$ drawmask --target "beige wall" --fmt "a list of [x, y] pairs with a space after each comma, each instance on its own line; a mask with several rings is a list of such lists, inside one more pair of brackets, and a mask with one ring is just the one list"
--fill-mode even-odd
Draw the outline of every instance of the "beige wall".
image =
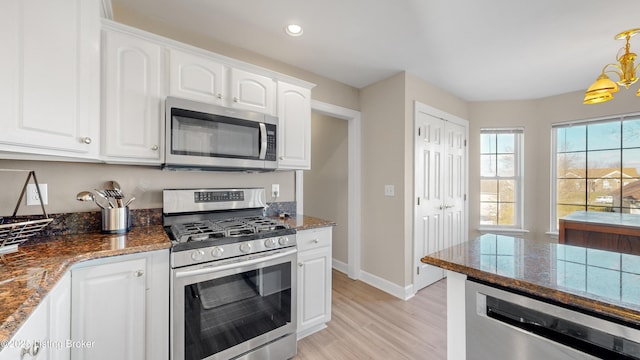
[[[155, 168], [140, 166], [113, 165], [82, 163], [27, 161], [0, 160], [0, 169], [26, 169], [35, 170], [39, 182], [48, 184], [49, 202], [45, 209], [50, 213], [95, 211], [99, 209], [93, 204], [76, 201], [76, 194], [80, 191], [104, 187], [106, 181], [117, 180], [126, 194], [135, 195], [137, 199], [132, 203], [131, 208], [162, 208], [162, 188], [231, 187], [264, 187], [268, 190], [274, 182], [280, 184], [281, 196], [277, 201], [294, 201], [294, 177], [292, 171], [251, 174], [237, 173], [166, 171]], [[10, 173], [0, 172], [0, 182], [4, 190], [0, 193], [0, 216], [6, 216], [12, 213], [26, 177], [25, 173]], [[41, 214], [39, 205], [26, 207], [22, 204], [20, 214]], [[267, 190], [267, 202], [272, 200]]]
[[335, 221], [337, 225], [333, 229], [333, 239], [332, 258], [348, 264], [348, 217], [347, 213], [348, 197], [348, 121], [323, 115], [316, 113], [312, 113], [311, 135], [312, 139], [312, 169], [304, 172], [304, 214]]
[[476, 204], [479, 200], [479, 131], [481, 127], [504, 126], [523, 126], [525, 130], [524, 187], [525, 191], [524, 200], [524, 228], [531, 232], [523, 237], [530, 239], [538, 239], [545, 237], [550, 228], [550, 210], [551, 142], [551, 124], [575, 120], [591, 119], [616, 115], [640, 112], [640, 98], [634, 96], [635, 90], [622, 89], [615, 95], [615, 99], [606, 103], [594, 105], [582, 105], [584, 95], [582, 91], [535, 100], [469, 103], [470, 115], [469, 161], [470, 203], [470, 232], [475, 236], [479, 223], [479, 208]]
[[[404, 110], [405, 88], [405, 73], [400, 73], [395, 76], [363, 88], [361, 92], [361, 150], [362, 154], [361, 179], [361, 220], [362, 224], [361, 235], [361, 270], [399, 285], [405, 284], [405, 270], [404, 191], [404, 176], [405, 168], [404, 137], [405, 117]], [[384, 185], [394, 185], [396, 197], [384, 197]]]

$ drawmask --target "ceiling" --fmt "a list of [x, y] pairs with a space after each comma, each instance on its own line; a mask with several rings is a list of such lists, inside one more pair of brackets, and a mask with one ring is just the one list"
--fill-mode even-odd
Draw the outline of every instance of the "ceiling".
[[[474, 101], [533, 99], [586, 89], [596, 78], [605, 64], [615, 61], [616, 53], [625, 43], [612, 38], [619, 32], [633, 28], [640, 28], [640, 0], [601, 1], [595, 0], [321, 0], [111, 0], [121, 8], [127, 8], [175, 25], [295, 66], [358, 88], [364, 87], [402, 71], [406, 71], [465, 100]], [[283, 26], [292, 22], [302, 25], [305, 33], [300, 37], [292, 38], [284, 33]], [[632, 40], [632, 50], [640, 53], [640, 35]]]

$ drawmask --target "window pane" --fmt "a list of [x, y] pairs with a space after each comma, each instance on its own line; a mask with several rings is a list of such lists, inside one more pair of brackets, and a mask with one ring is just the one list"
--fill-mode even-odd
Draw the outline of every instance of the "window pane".
[[496, 159], [495, 155], [481, 155], [481, 176], [484, 177], [495, 177], [496, 175]]
[[623, 142], [622, 144], [623, 148], [640, 147], [640, 118], [635, 120], [627, 120], [623, 121], [622, 125], [623, 129], [622, 133], [623, 138]]
[[589, 125], [587, 130], [588, 136], [588, 150], [611, 149], [619, 149], [621, 145], [621, 121], [613, 121], [611, 122], [601, 123]]
[[620, 169], [621, 165], [620, 156], [620, 150], [602, 150], [598, 151], [592, 151], [588, 152], [588, 178], [597, 178], [615, 176], [620, 177]]
[[497, 137], [497, 152], [500, 153], [514, 153], [514, 134], [498, 134]]
[[481, 213], [480, 214], [481, 217], [480, 222], [481, 225], [497, 225], [497, 203], [480, 203], [480, 209]]
[[585, 175], [586, 163], [586, 152], [579, 152], [575, 153], [565, 153], [557, 155], [557, 178], [584, 178], [586, 174]]
[[625, 179], [624, 182], [625, 184], [622, 188], [622, 199], [623, 197], [622, 206], [626, 208], [640, 209], [640, 183], [639, 179]]
[[557, 202], [560, 204], [585, 204], [586, 198], [585, 199], [587, 185], [586, 180], [582, 179], [558, 179], [557, 182]]
[[515, 167], [515, 159], [513, 153], [508, 155], [498, 155], [497, 158], [498, 163], [497, 176], [511, 177], [515, 175], [514, 171]]
[[488, 154], [495, 153], [496, 151], [496, 134], [481, 134], [481, 154]]
[[557, 212], [558, 218], [561, 218], [566, 216], [576, 211], [585, 211], [586, 207], [585, 206], [565, 205], [558, 205], [557, 208]]
[[582, 151], [586, 150], [586, 126], [582, 125], [583, 126], [575, 126], [557, 129], [557, 152]]
[[499, 212], [498, 225], [515, 225], [515, 208], [513, 203], [500, 203], [499, 206]]
[[514, 202], [515, 198], [515, 180], [499, 180], [499, 200], [502, 202]]
[[624, 169], [624, 174], [632, 177], [640, 177], [638, 174], [638, 169], [640, 169], [640, 149], [623, 149], [622, 152], [622, 166]]
[[481, 193], [480, 200], [483, 202], [498, 202], [498, 180], [481, 180]]

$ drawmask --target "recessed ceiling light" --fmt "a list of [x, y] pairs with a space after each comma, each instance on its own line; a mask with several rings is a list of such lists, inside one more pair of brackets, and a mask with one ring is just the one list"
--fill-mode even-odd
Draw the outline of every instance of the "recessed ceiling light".
[[303, 30], [301, 26], [296, 24], [290, 24], [285, 27], [285, 32], [290, 36], [291, 36], [295, 37], [300, 36], [303, 34]]

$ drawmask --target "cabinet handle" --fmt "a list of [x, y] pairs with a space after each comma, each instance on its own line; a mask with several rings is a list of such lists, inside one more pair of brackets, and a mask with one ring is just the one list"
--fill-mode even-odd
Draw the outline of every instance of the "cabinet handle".
[[318, 244], [319, 242], [319, 240], [318, 239], [314, 239], [311, 241], [315, 244]]
[[234, 97], [233, 100], [236, 104], [237, 103], [239, 102], [239, 99], [236, 97]]
[[92, 143], [92, 139], [89, 137], [84, 137], [82, 140], [82, 142], [86, 144], [90, 144]]
[[156, 151], [159, 149], [158, 145], [153, 145], [151, 148], [151, 150]]
[[216, 99], [222, 99], [222, 94], [218, 93], [216, 97], [218, 98]]
[[284, 156], [280, 156], [279, 159], [280, 160], [284, 160]]
[[138, 270], [135, 272], [135, 276], [138, 277], [140, 277], [144, 275], [144, 274], [143, 270]]
[[35, 342], [28, 347], [23, 347], [21, 350], [21, 357], [19, 358], [23, 359], [25, 355], [29, 355], [33, 357], [37, 356], [41, 348], [41, 344], [40, 341], [33, 341]]
[[298, 265], [299, 267], [303, 267], [304, 264], [301, 262], [299, 262]]

